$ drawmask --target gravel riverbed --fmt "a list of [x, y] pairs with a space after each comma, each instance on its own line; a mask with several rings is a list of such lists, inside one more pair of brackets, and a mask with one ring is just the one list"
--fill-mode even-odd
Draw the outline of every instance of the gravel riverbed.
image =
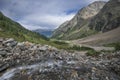
[[35, 44], [28, 42], [18, 42], [11, 38], [10, 39], [6, 39], [0, 38], [0, 80], [120, 80], [120, 51], [115, 52], [111, 53], [105, 52], [107, 53], [103, 53], [98, 56], [94, 57], [84, 55], [76, 52], [72, 53], [68, 52], [64, 50], [59, 50], [54, 47], [46, 45], [36, 44]]

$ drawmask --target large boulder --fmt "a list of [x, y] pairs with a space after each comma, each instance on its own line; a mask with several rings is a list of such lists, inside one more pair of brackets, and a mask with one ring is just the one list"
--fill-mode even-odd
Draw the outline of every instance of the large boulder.
[[12, 38], [9, 39], [5, 41], [3, 41], [3, 45], [13, 47], [17, 45], [17, 41], [16, 41]]

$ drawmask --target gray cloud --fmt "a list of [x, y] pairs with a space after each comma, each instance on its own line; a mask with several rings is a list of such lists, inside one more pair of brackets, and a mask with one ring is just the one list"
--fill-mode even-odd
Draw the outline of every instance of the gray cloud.
[[[7, 16], [20, 23], [25, 27], [29, 29], [46, 28], [51, 29], [51, 28], [53, 29], [57, 27], [62, 23], [67, 20], [70, 20], [76, 13], [79, 9], [87, 5], [92, 2], [97, 1], [95, 0], [18, 0], [20, 1], [16, 0], [0, 0], [0, 11], [1, 11]], [[72, 11], [73, 9], [73, 12], [68, 12], [71, 11]], [[103, 1], [107, 1], [109, 0], [105, 0]]]

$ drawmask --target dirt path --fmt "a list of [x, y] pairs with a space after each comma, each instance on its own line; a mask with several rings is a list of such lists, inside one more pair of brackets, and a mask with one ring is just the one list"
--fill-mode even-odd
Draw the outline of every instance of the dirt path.
[[71, 45], [75, 45], [87, 47], [91, 48], [97, 51], [105, 50], [106, 51], [112, 51], [116, 48], [112, 47], [108, 47], [100, 46], [95, 46], [83, 44], [80, 44], [71, 42]]
[[110, 47], [98, 46], [93, 46], [87, 45], [83, 45], [83, 46], [92, 48], [97, 51], [105, 50], [106, 51], [113, 51], [114, 49], [114, 47]]

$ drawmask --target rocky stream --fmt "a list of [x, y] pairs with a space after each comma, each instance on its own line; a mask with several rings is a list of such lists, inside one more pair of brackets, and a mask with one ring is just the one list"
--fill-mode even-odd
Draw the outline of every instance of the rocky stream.
[[79, 53], [75, 52], [74, 53], [65, 51], [66, 50], [59, 50], [53, 47], [47, 45], [35, 44], [28, 42], [18, 42], [13, 39], [6, 39], [0, 38], [0, 80], [120, 80], [120, 51], [114, 52], [103, 53], [98, 56], [94, 56], [94, 57], [91, 56], [81, 55], [79, 51]]

